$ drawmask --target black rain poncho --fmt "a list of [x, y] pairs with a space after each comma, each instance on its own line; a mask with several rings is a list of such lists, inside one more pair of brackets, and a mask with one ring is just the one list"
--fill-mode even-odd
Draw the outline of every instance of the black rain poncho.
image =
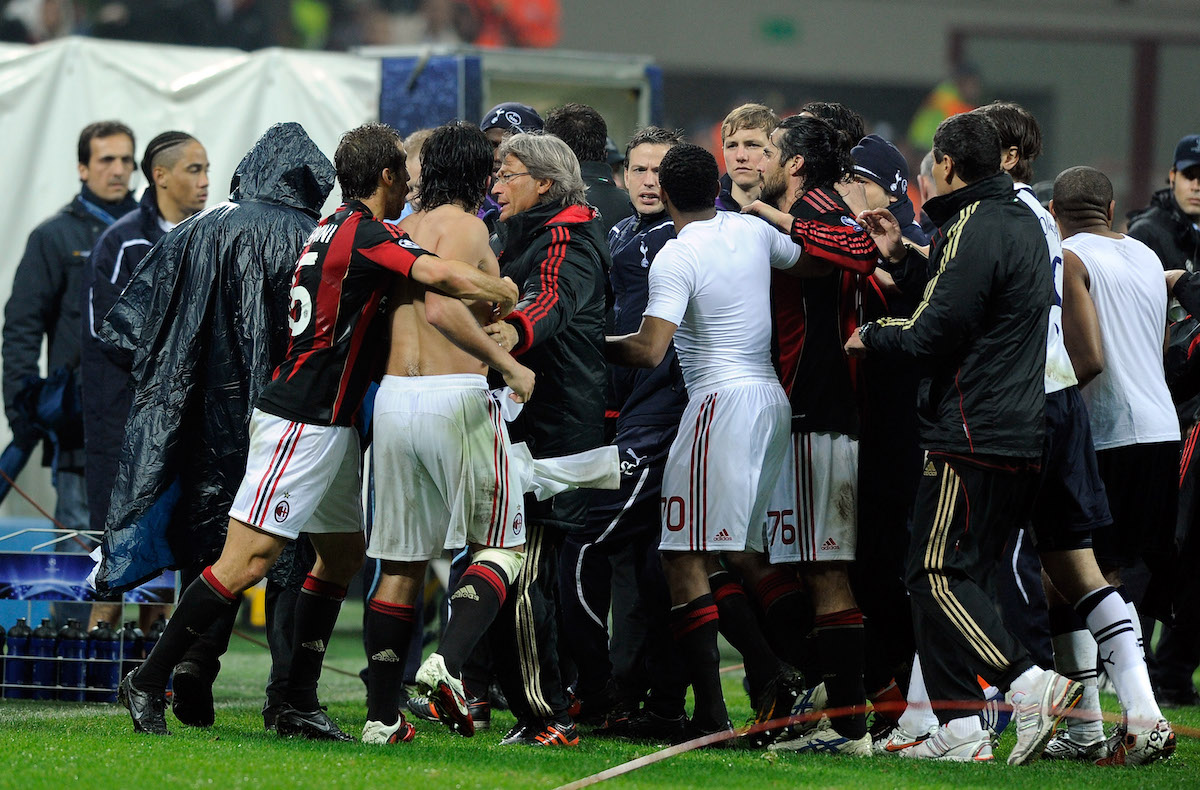
[[147, 254], [100, 329], [107, 341], [134, 354], [130, 385], [134, 392], [102, 544], [103, 555], [95, 586], [102, 592], [126, 590], [168, 568], [179, 568], [216, 559], [223, 544], [230, 506], [245, 469], [252, 407], [286, 351], [290, 286], [297, 259], [335, 182], [335, 169], [298, 124], [289, 123], [272, 126], [241, 161], [232, 180], [230, 200], [210, 208], [173, 229]]

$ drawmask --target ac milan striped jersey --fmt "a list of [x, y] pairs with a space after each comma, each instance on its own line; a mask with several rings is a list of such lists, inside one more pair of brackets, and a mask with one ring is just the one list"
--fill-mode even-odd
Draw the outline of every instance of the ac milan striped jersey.
[[[854, 383], [854, 365], [842, 350], [846, 339], [858, 325], [858, 293], [856, 272], [869, 272], [879, 254], [868, 234], [857, 227], [851, 212], [835, 191], [818, 188], [807, 191], [792, 207], [794, 232], [806, 226], [805, 251], [835, 263], [838, 267], [825, 276], [801, 279], [774, 272], [772, 290], [776, 348], [780, 378], [792, 404], [792, 432], [833, 432], [856, 436], [858, 432], [858, 407]], [[839, 248], [846, 257], [844, 262], [832, 253]], [[813, 233], [824, 224], [829, 233]], [[858, 231], [848, 236], [842, 228], [851, 228]]]
[[289, 321], [291, 333], [287, 354], [260, 398], [257, 408], [290, 420], [323, 425], [350, 425], [362, 402], [368, 386], [379, 371], [389, 340], [384, 322], [375, 321], [383, 299], [397, 275], [407, 276], [417, 258], [428, 254], [396, 226], [378, 221], [364, 204], [353, 199], [323, 220], [313, 232], [297, 263], [291, 294]]

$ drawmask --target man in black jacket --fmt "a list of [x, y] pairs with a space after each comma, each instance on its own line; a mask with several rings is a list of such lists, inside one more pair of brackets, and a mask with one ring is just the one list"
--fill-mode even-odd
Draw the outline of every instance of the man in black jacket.
[[[905, 757], [965, 761], [992, 760], [990, 740], [976, 714], [984, 702], [977, 675], [1010, 692], [1019, 737], [1008, 763], [1023, 764], [1038, 759], [1060, 718], [1080, 700], [1082, 685], [1035, 665], [1019, 642], [1005, 628], [987, 591], [987, 574], [1000, 554], [1012, 523], [1026, 522], [1038, 485], [1037, 471], [1044, 438], [1045, 329], [1053, 292], [1045, 239], [1036, 216], [1014, 196], [1012, 179], [1000, 171], [1000, 140], [992, 121], [978, 114], [962, 114], [943, 121], [935, 136], [933, 173], [939, 196], [926, 204], [929, 215], [939, 225], [929, 266], [934, 275], [911, 319], [886, 318], [861, 326], [845, 345], [849, 354], [904, 354], [925, 365], [926, 375], [920, 386], [921, 437], [927, 458], [917, 497], [906, 580], [913, 604], [915, 635], [931, 700], [960, 703], [935, 711], [943, 726], [925, 742], [900, 753]], [[871, 227], [870, 211], [862, 219]]]
[[[607, 368], [603, 357], [607, 275], [612, 260], [598, 213], [588, 205], [576, 157], [562, 140], [552, 135], [517, 134], [507, 139], [499, 149], [501, 163], [493, 190], [501, 210], [497, 241], [501, 274], [519, 284], [522, 299], [507, 318], [486, 329], [539, 377], [536, 393], [509, 428], [513, 442], [525, 441], [534, 457], [565, 455], [603, 445], [604, 398]], [[556, 613], [557, 562], [564, 532], [582, 529], [586, 522], [589, 493], [578, 491], [560, 494], [542, 503], [526, 497], [527, 533], [525, 563], [491, 631], [492, 656], [506, 696], [519, 720], [503, 743], [555, 746], [576, 744], [579, 738], [569, 715], [558, 667]]]
[[1149, 246], [1159, 257], [1165, 270], [1182, 269], [1193, 270], [1200, 262], [1200, 229], [1196, 226], [1200, 221], [1200, 133], [1182, 137], [1176, 146], [1173, 165], [1169, 173], [1169, 187], [1155, 193], [1148, 207], [1130, 213], [1128, 234]]
[[578, 159], [581, 173], [586, 189], [588, 203], [597, 208], [606, 234], [618, 222], [634, 213], [627, 194], [614, 184], [606, 153], [607, 125], [602, 116], [592, 106], [576, 103], [569, 103], [549, 112], [545, 122], [545, 133], [557, 136], [565, 142]]
[[[34, 444], [34, 428], [18, 415], [14, 405], [19, 395], [37, 380], [43, 336], [47, 341], [48, 372], [68, 371], [68, 400], [78, 404], [81, 318], [79, 297], [83, 267], [94, 245], [106, 228], [138, 206], [130, 194], [130, 180], [135, 164], [133, 131], [118, 120], [92, 123], [82, 130], [78, 143], [78, 171], [82, 188], [72, 201], [32, 231], [13, 281], [12, 295], [6, 306], [3, 333], [3, 389], [5, 409], [14, 438]], [[58, 495], [54, 518], [65, 528], [88, 530], [87, 500], [84, 485], [84, 441], [81, 417], [78, 412], [67, 417], [56, 431], [56, 448], [47, 444], [43, 464], [50, 466], [52, 458], [56, 471], [55, 485]]]

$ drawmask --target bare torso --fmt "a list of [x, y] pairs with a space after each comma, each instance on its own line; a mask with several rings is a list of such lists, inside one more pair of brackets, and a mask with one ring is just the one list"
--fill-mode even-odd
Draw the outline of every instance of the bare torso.
[[[390, 299], [395, 306], [390, 319], [390, 345], [386, 374], [401, 376], [421, 376], [471, 373], [485, 375], [488, 367], [470, 354], [458, 348], [426, 320], [426, 300], [449, 298], [436, 294], [426, 294], [424, 288], [408, 278], [398, 278]], [[475, 216], [454, 205], [444, 205], [427, 212], [417, 212], [401, 221], [400, 226], [421, 247], [441, 257], [465, 261], [494, 276], [499, 276], [498, 262], [489, 247], [486, 226]], [[480, 324], [489, 323], [493, 306], [489, 303], [466, 303]]]

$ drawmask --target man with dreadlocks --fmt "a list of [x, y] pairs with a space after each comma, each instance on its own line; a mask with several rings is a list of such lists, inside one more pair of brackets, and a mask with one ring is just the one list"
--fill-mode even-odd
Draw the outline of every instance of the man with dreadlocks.
[[[772, 292], [779, 374], [792, 406], [790, 446], [767, 515], [767, 548], [772, 565], [799, 565], [813, 598], [812, 620], [788, 629], [796, 638], [786, 657], [795, 662], [800, 652], [798, 643], [812, 626], [816, 653], [814, 667], [820, 680], [803, 696], [794, 712], [829, 706], [841, 708], [865, 704], [863, 673], [863, 618], [849, 583], [847, 565], [856, 558], [859, 413], [855, 388], [855, 366], [842, 352], [842, 344], [857, 324], [856, 299], [859, 276], [873, 272], [879, 252], [865, 231], [859, 230], [842, 265], [827, 264], [820, 275], [801, 279], [773, 277]], [[798, 220], [811, 220], [817, 228], [856, 228], [854, 216], [834, 187], [853, 167], [843, 138], [833, 126], [818, 117], [800, 115], [787, 118], [774, 130], [760, 166], [764, 184], [755, 212], [788, 229]], [[783, 750], [867, 754], [871, 750], [863, 712], [799, 726], [799, 736], [775, 746]]]

